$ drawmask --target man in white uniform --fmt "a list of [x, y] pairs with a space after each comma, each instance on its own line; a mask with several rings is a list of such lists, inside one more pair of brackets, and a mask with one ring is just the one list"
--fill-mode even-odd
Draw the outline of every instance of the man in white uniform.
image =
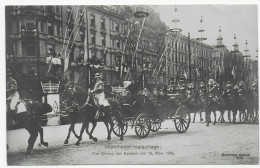
[[100, 106], [102, 106], [106, 107], [110, 105], [106, 99], [105, 100], [104, 88], [104, 84], [101, 79], [101, 75], [98, 73], [95, 74], [96, 82], [93, 90], [95, 103], [98, 108], [95, 118], [97, 119], [100, 113]]

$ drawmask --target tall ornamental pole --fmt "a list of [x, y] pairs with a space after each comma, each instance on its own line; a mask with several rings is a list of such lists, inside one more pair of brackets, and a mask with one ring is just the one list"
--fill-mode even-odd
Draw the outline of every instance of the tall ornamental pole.
[[189, 59], [189, 78], [190, 84], [192, 82], [191, 71], [191, 56], [190, 43], [190, 33], [188, 33], [188, 45]]

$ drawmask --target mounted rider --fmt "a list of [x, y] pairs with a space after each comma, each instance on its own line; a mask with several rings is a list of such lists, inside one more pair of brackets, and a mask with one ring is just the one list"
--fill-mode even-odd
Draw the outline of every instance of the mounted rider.
[[240, 96], [245, 95], [246, 89], [245, 90], [245, 86], [243, 82], [244, 81], [240, 81], [238, 84], [238, 95]]
[[232, 96], [233, 95], [232, 91], [233, 93], [233, 87], [230, 81], [228, 81], [226, 85], [225, 91], [223, 92], [227, 93], [228, 96]]
[[201, 81], [199, 85], [199, 89], [198, 93], [199, 91], [199, 96], [202, 97], [204, 97], [205, 96], [207, 92], [206, 87], [204, 83], [204, 81]]
[[[16, 106], [18, 102], [20, 97], [17, 89], [17, 82], [12, 76], [12, 74], [10, 70], [8, 68], [6, 75], [6, 95], [7, 105], [8, 105], [10, 110], [11, 118], [14, 120], [15, 119], [16, 111]], [[13, 125], [14, 124], [16, 123], [13, 121]]]
[[101, 75], [98, 73], [96, 73], [94, 79], [95, 77], [96, 81], [93, 91], [91, 92], [94, 93], [94, 99], [95, 103], [98, 108], [95, 118], [96, 120], [100, 114], [100, 109], [102, 109], [102, 107], [106, 107], [110, 106], [110, 105], [106, 99], [105, 100], [104, 88], [104, 84], [102, 80], [101, 79]]
[[213, 79], [209, 79], [208, 86], [209, 84], [208, 93], [209, 97], [213, 102], [217, 102], [218, 100], [217, 93], [218, 95], [218, 88], [219, 90], [218, 85]]
[[258, 80], [257, 79], [253, 82], [252, 87], [252, 89], [254, 96], [258, 96]]

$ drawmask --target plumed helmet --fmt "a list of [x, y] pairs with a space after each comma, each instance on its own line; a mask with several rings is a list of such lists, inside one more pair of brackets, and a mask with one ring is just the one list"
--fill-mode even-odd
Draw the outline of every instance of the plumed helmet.
[[209, 79], [208, 85], [209, 83], [209, 85], [213, 85], [214, 84], [214, 80], [213, 79]]
[[193, 89], [194, 88], [193, 83], [189, 83], [191, 84], [188, 84], [188, 89]]
[[101, 77], [100, 73], [96, 73], [94, 78], [101, 78]]
[[199, 86], [201, 87], [205, 87], [205, 85], [203, 81], [201, 81]]

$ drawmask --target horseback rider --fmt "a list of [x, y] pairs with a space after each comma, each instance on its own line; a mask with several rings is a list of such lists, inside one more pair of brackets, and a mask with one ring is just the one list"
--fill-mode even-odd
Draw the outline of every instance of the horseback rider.
[[245, 95], [245, 90], [246, 92], [245, 87], [245, 86], [243, 82], [244, 81], [240, 81], [238, 85], [238, 95], [240, 96]]
[[255, 97], [256, 96], [258, 95], [258, 83], [257, 79], [253, 82], [252, 86], [252, 90]]
[[12, 77], [12, 73], [11, 73], [10, 69], [8, 69], [6, 75], [7, 79], [6, 77], [6, 89], [7, 105], [9, 106], [10, 112], [11, 117], [13, 121], [12, 122], [13, 125], [17, 124], [15, 122], [16, 109], [16, 106], [20, 97], [17, 89], [17, 81]]
[[230, 96], [234, 94], [232, 92], [233, 88], [233, 87], [230, 81], [228, 81], [226, 85], [226, 87], [225, 91], [229, 97]]
[[208, 86], [209, 84], [209, 90], [208, 91], [209, 97], [213, 102], [217, 102], [218, 100], [217, 94], [218, 92], [218, 84], [216, 83], [215, 82], [213, 79], [209, 79]]
[[93, 91], [91, 92], [94, 93], [94, 97], [95, 103], [98, 108], [97, 112], [96, 113], [95, 119], [97, 119], [100, 114], [100, 110], [104, 107], [106, 107], [110, 106], [110, 105], [106, 99], [105, 100], [104, 88], [104, 84], [102, 80], [101, 79], [101, 75], [98, 73], [96, 73], [94, 79], [95, 77], [96, 81]]
[[206, 94], [207, 90], [206, 89], [206, 85], [205, 87], [204, 81], [201, 81], [199, 85], [199, 95], [200, 97], [204, 97]]

